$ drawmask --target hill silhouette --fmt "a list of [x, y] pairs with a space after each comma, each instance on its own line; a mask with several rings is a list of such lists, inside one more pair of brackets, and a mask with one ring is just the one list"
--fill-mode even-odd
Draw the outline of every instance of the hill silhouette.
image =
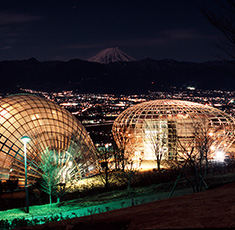
[[203, 89], [210, 89], [235, 90], [235, 64], [224, 61], [213, 61], [200, 63], [186, 62], [181, 62], [173, 60], [161, 60], [145, 59], [137, 61], [121, 62], [115, 62], [107, 64], [103, 64], [76, 59], [65, 61], [47, 61], [41, 62], [33, 58], [25, 60], [5, 61], [0, 61], [0, 74], [1, 78], [0, 91], [11, 91], [20, 88], [29, 88], [37, 90], [42, 90], [55, 91], [72, 89], [82, 93], [144, 93], [149, 91], [166, 90], [172, 86], [183, 87], [192, 86]]

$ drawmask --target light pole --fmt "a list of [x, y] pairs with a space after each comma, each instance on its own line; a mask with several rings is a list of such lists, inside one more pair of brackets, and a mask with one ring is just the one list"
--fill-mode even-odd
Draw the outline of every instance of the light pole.
[[25, 171], [25, 185], [26, 201], [26, 213], [29, 213], [29, 196], [28, 191], [27, 176], [27, 160], [26, 149], [26, 145], [30, 140], [31, 139], [27, 136], [23, 136], [21, 139], [24, 144], [24, 155]]

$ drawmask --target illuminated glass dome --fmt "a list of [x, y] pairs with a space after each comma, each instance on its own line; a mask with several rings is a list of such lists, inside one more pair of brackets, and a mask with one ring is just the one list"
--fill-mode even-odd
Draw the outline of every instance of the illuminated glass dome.
[[41, 155], [47, 151], [52, 151], [54, 156], [58, 161], [61, 168], [61, 181], [65, 180], [69, 178], [76, 179], [94, 174], [96, 171], [95, 159], [94, 155], [95, 151], [94, 146], [90, 138], [82, 124], [70, 113], [55, 103], [34, 95], [13, 95], [0, 100], [0, 179], [18, 178], [22, 183], [24, 180], [24, 153], [23, 144], [21, 138], [26, 135], [31, 139], [27, 144], [27, 152], [28, 178], [29, 182], [34, 182], [36, 178], [41, 177], [38, 169], [38, 165], [41, 160]]
[[155, 161], [157, 154], [161, 153], [163, 160], [176, 160], [184, 157], [185, 153], [189, 153], [194, 149], [195, 156], [203, 147], [208, 148], [208, 158], [222, 157], [221, 154], [226, 152], [234, 141], [234, 131], [235, 119], [229, 115], [215, 108], [208, 106], [192, 102], [176, 100], [165, 100], [157, 100], [141, 103], [131, 107], [122, 112], [114, 122], [112, 130], [116, 142], [119, 148], [123, 150], [126, 158], [131, 158], [138, 166], [140, 161]]

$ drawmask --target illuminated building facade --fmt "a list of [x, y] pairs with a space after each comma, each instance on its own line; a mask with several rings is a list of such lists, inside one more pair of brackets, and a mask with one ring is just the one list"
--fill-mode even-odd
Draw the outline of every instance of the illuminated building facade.
[[119, 148], [123, 149], [126, 158], [132, 158], [136, 166], [140, 165], [140, 161], [155, 161], [159, 155], [166, 161], [184, 159], [191, 153], [195, 156], [199, 156], [199, 153], [203, 151], [206, 152], [209, 159], [223, 158], [225, 153], [231, 146], [234, 140], [234, 135], [235, 119], [229, 115], [215, 108], [208, 106], [192, 102], [176, 100], [157, 100], [141, 103], [131, 107], [122, 112], [114, 122], [112, 130], [116, 142]]
[[27, 144], [27, 153], [28, 179], [29, 183], [33, 183], [36, 178], [40, 177], [38, 166], [41, 160], [41, 156], [47, 151], [51, 151], [60, 169], [61, 182], [71, 179], [77, 179], [89, 176], [96, 173], [95, 149], [93, 143], [85, 129], [77, 119], [70, 113], [55, 103], [34, 95], [25, 95], [21, 94], [7, 97], [0, 100], [0, 179], [5, 180], [12, 178], [16, 178], [23, 183], [24, 179], [24, 153], [23, 144], [21, 140], [22, 136], [27, 136], [31, 139]]

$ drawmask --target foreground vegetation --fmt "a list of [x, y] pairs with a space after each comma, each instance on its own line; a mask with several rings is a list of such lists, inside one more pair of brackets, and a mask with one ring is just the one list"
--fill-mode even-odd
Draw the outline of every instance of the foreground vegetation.
[[[166, 192], [170, 192], [179, 173], [179, 170], [167, 171], [161, 171], [133, 172], [131, 187], [128, 187], [128, 181], [122, 181], [117, 187], [117, 180], [114, 184], [114, 178], [118, 178], [116, 174], [112, 180], [110, 179], [109, 188], [105, 188], [102, 184], [102, 180], [97, 177], [90, 178], [89, 183], [69, 186], [70, 192], [64, 196], [62, 201], [59, 203], [46, 204], [40, 205], [31, 205], [29, 211], [28, 215], [23, 208], [12, 209], [0, 212], [1, 219], [0, 222], [0, 229], [11, 229], [22, 226], [27, 226], [66, 219], [67, 217], [62, 217], [61, 213], [78, 209], [85, 207], [93, 206], [123, 199]], [[214, 169], [214, 171], [205, 178], [210, 189], [222, 184], [235, 181], [235, 176], [234, 167], [229, 167], [219, 167]], [[186, 178], [182, 177], [177, 185], [177, 189], [189, 188], [191, 185]], [[37, 217], [41, 217], [40, 221]], [[76, 215], [72, 216], [76, 218]], [[72, 218], [71, 216], [67, 218]], [[32, 193], [32, 195], [36, 195]]]

